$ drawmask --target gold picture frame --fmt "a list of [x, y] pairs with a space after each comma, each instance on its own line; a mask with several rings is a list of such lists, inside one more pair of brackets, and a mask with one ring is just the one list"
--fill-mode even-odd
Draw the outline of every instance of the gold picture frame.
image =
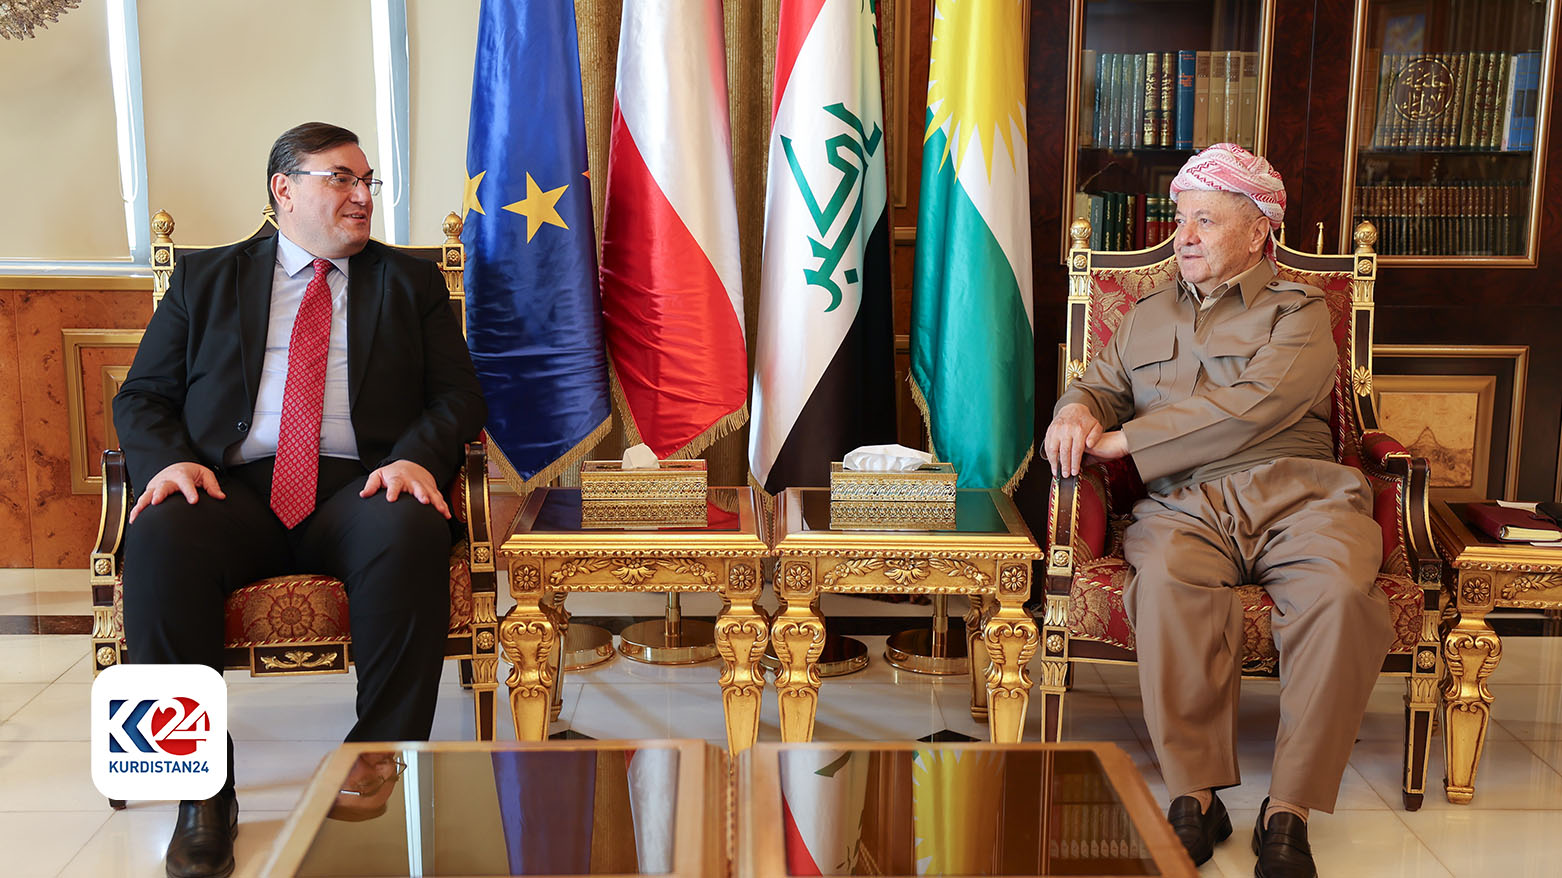
[[[1491, 379], [1490, 402], [1483, 408], [1477, 406], [1478, 430], [1486, 436], [1474, 465], [1486, 468], [1486, 479], [1479, 484], [1483, 492], [1475, 494], [1473, 482], [1461, 490], [1440, 482], [1436, 462], [1432, 460], [1432, 493], [1436, 498], [1452, 500], [1500, 498], [1517, 499], [1530, 351], [1526, 345], [1384, 345], [1373, 346], [1375, 390], [1405, 393], [1452, 394], [1477, 392], [1475, 383], [1463, 379]], [[1411, 430], [1402, 420], [1397, 422], [1379, 408], [1380, 428], [1395, 438], [1414, 447], [1420, 429]], [[1495, 473], [1493, 453], [1501, 451], [1502, 471]], [[1466, 442], [1473, 445], [1474, 437], [1466, 432]], [[1506, 410], [1507, 418], [1499, 419], [1500, 411]]]
[[[88, 448], [87, 404], [85, 397], [88, 380], [83, 374], [83, 350], [89, 348], [138, 348], [144, 330], [136, 329], [63, 329], [62, 346], [66, 376], [71, 486], [72, 494], [99, 494], [103, 475], [93, 473], [91, 465], [94, 450]], [[101, 388], [103, 404], [103, 435], [109, 448], [117, 446], [117, 434], [114, 428], [110, 402], [129, 370], [129, 365], [103, 364], [94, 384]]]
[[1373, 386], [1382, 429], [1405, 444], [1412, 454], [1429, 460], [1433, 497], [1452, 500], [1478, 500], [1487, 498], [1493, 407], [1497, 378], [1490, 375], [1378, 375]]

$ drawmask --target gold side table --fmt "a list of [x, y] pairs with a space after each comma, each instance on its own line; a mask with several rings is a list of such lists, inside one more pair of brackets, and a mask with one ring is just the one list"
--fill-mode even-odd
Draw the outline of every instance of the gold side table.
[[820, 684], [818, 665], [825, 629], [815, 602], [821, 592], [857, 593], [962, 594], [970, 596], [972, 609], [966, 618], [967, 646], [970, 657], [973, 714], [989, 714], [993, 741], [1019, 742], [1031, 684], [1026, 666], [1039, 646], [1038, 626], [1022, 607], [1030, 592], [1032, 562], [1043, 556], [1010, 499], [1000, 491], [959, 490], [954, 528], [943, 530], [832, 529], [828, 488], [791, 488], [779, 496], [773, 544], [778, 560], [775, 584], [786, 608], [774, 618], [770, 635], [780, 667], [776, 675], [782, 740], [792, 742], [811, 741]]
[[1466, 518], [1466, 504], [1435, 501], [1432, 511], [1432, 534], [1445, 563], [1443, 584], [1448, 603], [1443, 624], [1443, 678], [1445, 762], [1445, 794], [1450, 803], [1467, 804], [1473, 800], [1475, 775], [1483, 749], [1494, 697], [1486, 686], [1501, 657], [1502, 643], [1485, 618], [1496, 607], [1562, 609], [1562, 548], [1498, 541], [1487, 536]]
[[764, 676], [758, 661], [770, 640], [764, 619], [753, 604], [761, 589], [759, 563], [769, 551], [758, 530], [760, 518], [751, 488], [709, 488], [706, 525], [632, 528], [584, 526], [579, 489], [537, 489], [526, 499], [498, 553], [509, 572], [510, 589], [516, 603], [499, 624], [499, 642], [512, 668], [507, 680], [518, 741], [544, 740], [560, 676], [557, 659], [564, 627], [563, 596], [570, 592], [714, 592], [723, 595], [724, 608], [716, 623], [716, 641], [724, 666], [720, 681], [730, 751], [739, 752], [756, 739]]

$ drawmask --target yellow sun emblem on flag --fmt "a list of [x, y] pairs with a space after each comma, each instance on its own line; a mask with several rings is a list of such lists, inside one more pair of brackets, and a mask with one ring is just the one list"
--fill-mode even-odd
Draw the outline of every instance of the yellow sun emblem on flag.
[[918, 875], [945, 876], [996, 874], [1000, 866], [994, 859], [997, 850], [998, 814], [1003, 801], [1006, 762], [1004, 754], [980, 751], [920, 750], [913, 752], [912, 773], [913, 853]]
[[1023, 159], [1016, 156], [1014, 140], [1019, 139], [1023, 153], [1025, 117], [1025, 84], [1024, 5], [1022, 0], [937, 0], [931, 50], [928, 103], [931, 112], [924, 140], [930, 139], [948, 120], [952, 122], [942, 161], [948, 161], [952, 149], [957, 169], [973, 136], [982, 152], [989, 180], [992, 174], [992, 158], [997, 142], [1001, 137], [1014, 165]]

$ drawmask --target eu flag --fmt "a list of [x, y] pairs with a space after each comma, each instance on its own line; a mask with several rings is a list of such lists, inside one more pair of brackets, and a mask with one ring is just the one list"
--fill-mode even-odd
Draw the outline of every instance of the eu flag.
[[468, 345], [488, 402], [489, 453], [513, 485], [545, 484], [587, 452], [608, 431], [611, 413], [602, 330], [575, 18], [572, 0], [483, 0], [480, 13], [468, 141], [463, 240], [467, 250], [465, 278]]

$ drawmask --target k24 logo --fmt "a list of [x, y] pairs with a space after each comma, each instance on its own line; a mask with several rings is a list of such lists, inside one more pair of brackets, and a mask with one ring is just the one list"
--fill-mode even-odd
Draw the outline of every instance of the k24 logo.
[[205, 799], [219, 792], [228, 775], [227, 744], [227, 691], [222, 677], [213, 669], [199, 665], [113, 665], [99, 673], [93, 684], [91, 699], [91, 763], [94, 785], [110, 799], [162, 800]]
[[110, 753], [159, 753], [175, 756], [188, 756], [194, 753], [198, 745], [210, 736], [211, 723], [209, 714], [195, 699], [181, 696], [156, 700], [111, 699], [109, 703], [108, 735]]

